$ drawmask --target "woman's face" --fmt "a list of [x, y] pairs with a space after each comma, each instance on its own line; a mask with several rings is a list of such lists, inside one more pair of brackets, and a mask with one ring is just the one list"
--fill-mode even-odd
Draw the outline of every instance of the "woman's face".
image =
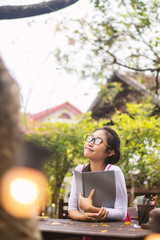
[[107, 151], [106, 150], [106, 145], [104, 143], [108, 144], [107, 143], [107, 138], [105, 134], [105, 131], [103, 130], [98, 130], [96, 131], [91, 135], [95, 138], [100, 138], [105, 142], [103, 142], [99, 145], [97, 145], [93, 142], [95, 141], [87, 142], [87, 141], [85, 142], [84, 151], [84, 156], [90, 159], [91, 160], [96, 161], [96, 160], [100, 161], [104, 161], [108, 155]]

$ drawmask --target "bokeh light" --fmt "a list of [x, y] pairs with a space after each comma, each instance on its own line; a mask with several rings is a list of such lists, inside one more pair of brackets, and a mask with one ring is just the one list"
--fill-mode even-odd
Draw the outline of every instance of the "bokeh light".
[[38, 193], [36, 184], [32, 181], [20, 178], [20, 179], [13, 180], [11, 184], [11, 189], [10, 189], [12, 197], [17, 201], [23, 204], [28, 204], [34, 202], [36, 200]]
[[23, 167], [14, 167], [7, 171], [2, 177], [0, 184], [0, 203], [1, 205], [7, 213], [15, 217], [22, 218], [27, 218], [35, 216], [37, 216], [41, 211], [44, 207], [47, 201], [48, 196], [47, 193], [48, 185], [48, 181], [44, 174], [40, 171], [35, 169]]

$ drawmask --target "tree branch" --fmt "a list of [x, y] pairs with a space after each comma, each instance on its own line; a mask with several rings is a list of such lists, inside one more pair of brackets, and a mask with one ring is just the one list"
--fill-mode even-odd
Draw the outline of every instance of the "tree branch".
[[157, 70], [156, 79], [156, 94], [158, 95], [159, 84], [159, 80], [158, 82], [159, 78], [159, 74], [160, 70]]
[[140, 37], [145, 45], [149, 48], [150, 48], [150, 49], [154, 54], [157, 58], [158, 60], [158, 64], [160, 60], [159, 54], [158, 56], [157, 52], [153, 49], [153, 46], [146, 42], [144, 38], [143, 38], [139, 29], [137, 25], [135, 23], [134, 25]]
[[155, 72], [160, 71], [160, 67], [156, 68], [139, 68], [131, 67], [125, 64], [121, 63], [116, 60], [116, 62], [115, 63], [120, 66], [124, 67], [128, 69], [135, 70], [133, 71], [146, 72], [146, 71]]
[[159, 72], [160, 71], [160, 67], [156, 68], [141, 68], [131, 67], [126, 64], [121, 63], [119, 62], [114, 54], [108, 51], [105, 52], [110, 55], [113, 59], [113, 60], [112, 64], [116, 64], [125, 68], [130, 69], [135, 71], [144, 72], [148, 71], [155, 72]]
[[79, 0], [52, 0], [48, 2], [44, 2], [37, 4], [30, 5], [16, 6], [9, 6], [11, 5], [0, 7], [0, 20], [9, 19], [16, 19], [20, 18], [31, 17], [45, 14], [60, 10], [61, 9], [73, 4]]
[[[113, 62], [112, 60], [111, 64], [116, 64], [125, 68], [136, 71], [143, 72], [149, 71], [154, 72], [160, 71], [160, 67], [154, 68], [141, 68], [131, 67], [126, 64], [124, 64], [118, 61], [117, 57], [112, 53], [110, 51], [106, 50], [105, 52], [113, 58]], [[87, 38], [82, 34], [80, 34], [80, 37], [84, 36], [83, 37], [84, 39], [89, 42], [88, 38]], [[92, 42], [91, 44], [97, 47], [99, 47], [95, 42]], [[103, 47], [98, 48], [100, 49], [98, 50], [104, 50]]]

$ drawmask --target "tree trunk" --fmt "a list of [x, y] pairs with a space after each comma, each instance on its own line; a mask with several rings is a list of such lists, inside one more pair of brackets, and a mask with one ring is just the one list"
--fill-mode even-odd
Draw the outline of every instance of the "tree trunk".
[[131, 174], [131, 193], [130, 191], [131, 194], [130, 201], [129, 205], [132, 206], [134, 198], [135, 198], [134, 193], [135, 188], [134, 185], [134, 176], [132, 172]]
[[[0, 57], [0, 181], [4, 173], [12, 167], [19, 164], [21, 160], [21, 154], [23, 143], [22, 134], [20, 130], [20, 114], [19, 110], [20, 106], [19, 101], [19, 89], [17, 84], [12, 78], [9, 74], [3, 63]], [[20, 219], [10, 216], [0, 205], [0, 240], [14, 240], [12, 239], [20, 240], [41, 240], [41, 235], [37, 227], [37, 223], [36, 219]], [[0, 188], [0, 196], [3, 194]]]
[[15, 19], [20, 18], [31, 17], [45, 14], [49, 13], [62, 9], [71, 5], [78, 1], [79, 0], [51, 0], [53, 1], [44, 2], [37, 4], [21, 6], [4, 6], [0, 7], [0, 19]]
[[60, 190], [63, 180], [59, 181], [61, 182], [56, 181], [56, 183], [54, 187], [54, 192], [52, 196], [52, 202], [55, 203], [55, 215], [58, 216], [58, 206], [59, 198]]

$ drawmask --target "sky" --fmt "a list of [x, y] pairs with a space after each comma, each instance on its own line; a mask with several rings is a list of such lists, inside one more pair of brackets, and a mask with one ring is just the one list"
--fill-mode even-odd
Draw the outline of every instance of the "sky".
[[[56, 106], [65, 102], [68, 101], [82, 112], [86, 112], [96, 97], [99, 90], [92, 79], [84, 80], [74, 73], [69, 74], [59, 67], [53, 55], [53, 52], [57, 46], [65, 47], [64, 35], [57, 34], [55, 30], [58, 21], [63, 18], [63, 16], [70, 18], [80, 18], [86, 14], [91, 14], [91, 9], [89, 0], [79, 0], [78, 2], [64, 9], [52, 13], [39, 16], [21, 19], [7, 20], [0, 20], [0, 30], [1, 34], [0, 41], [0, 55], [11, 74], [18, 83], [20, 87], [21, 101], [21, 111], [28, 112], [34, 114]], [[0, 4], [5, 4], [10, 3], [9, 0], [6, 0]], [[28, 4], [33, 1], [26, 0]], [[15, 0], [16, 3], [20, 2]]]

